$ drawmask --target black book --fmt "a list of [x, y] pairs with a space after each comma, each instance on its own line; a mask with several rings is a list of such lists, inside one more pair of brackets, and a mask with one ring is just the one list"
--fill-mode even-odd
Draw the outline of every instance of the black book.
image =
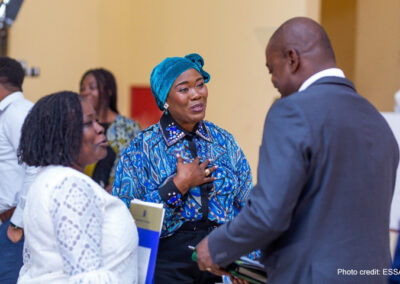
[[264, 266], [258, 262], [244, 257], [240, 257], [242, 258], [227, 266], [226, 270], [234, 276], [248, 281], [253, 284], [262, 284], [267, 283], [267, 275]]
[[[246, 280], [250, 283], [255, 284], [263, 284], [267, 283], [267, 277], [266, 273], [265, 268], [262, 264], [257, 261], [252, 260], [246, 257], [241, 257], [240, 259], [227, 266], [224, 270], [225, 270], [235, 277]], [[196, 251], [193, 251], [192, 258], [193, 261], [197, 261], [197, 256]], [[194, 247], [190, 247], [190, 249], [194, 249]]]

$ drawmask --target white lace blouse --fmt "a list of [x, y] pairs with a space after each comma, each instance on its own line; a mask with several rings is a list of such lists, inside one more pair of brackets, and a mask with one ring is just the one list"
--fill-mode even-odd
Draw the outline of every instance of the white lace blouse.
[[20, 272], [18, 283], [107, 283], [137, 283], [137, 261], [138, 239], [137, 231], [134, 221], [126, 207], [120, 200], [110, 195], [89, 177], [71, 168], [59, 166], [49, 166], [42, 169], [37, 176], [29, 191], [24, 212], [25, 235], [24, 264]]

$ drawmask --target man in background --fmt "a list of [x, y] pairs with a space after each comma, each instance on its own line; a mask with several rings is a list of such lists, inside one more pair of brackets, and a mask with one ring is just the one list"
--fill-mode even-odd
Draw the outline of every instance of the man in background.
[[5, 284], [17, 282], [19, 271], [22, 265], [23, 237], [23, 210], [25, 203], [25, 197], [31, 182], [33, 181], [35, 170], [27, 167], [18, 163], [17, 152], [20, 139], [22, 125], [26, 116], [33, 104], [29, 101], [25, 99], [22, 93], [22, 86], [25, 74], [21, 64], [17, 61], [8, 57], [0, 57], [0, 219], [1, 223], [0, 228], [0, 283]]
[[259, 154], [258, 181], [246, 205], [234, 220], [216, 229], [196, 247], [199, 268], [221, 275], [220, 267], [224, 267], [246, 253], [259, 248], [263, 255], [261, 261], [266, 267], [269, 284], [280, 283], [297, 283], [301, 284], [320, 283], [328, 284], [345, 283], [387, 283], [385, 272], [390, 266], [389, 233], [389, 215], [399, 156], [397, 143], [392, 132], [382, 115], [364, 98], [357, 93], [353, 85], [336, 66], [335, 57], [327, 34], [319, 24], [309, 18], [293, 18], [281, 25], [270, 39], [266, 51], [266, 63], [273, 84], [283, 97], [270, 107], [265, 123], [263, 139]]

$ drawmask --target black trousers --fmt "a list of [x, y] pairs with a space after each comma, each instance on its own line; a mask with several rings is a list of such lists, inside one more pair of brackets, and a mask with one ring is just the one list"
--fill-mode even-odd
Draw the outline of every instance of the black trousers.
[[195, 284], [218, 283], [222, 282], [221, 277], [212, 274], [208, 272], [199, 271], [196, 261], [195, 263], [191, 258], [193, 251], [188, 248], [188, 246], [196, 246], [216, 225], [207, 221], [208, 222], [191, 222], [185, 223], [179, 230], [169, 237], [160, 239], [160, 240], [155, 271], [154, 284], [168, 284], [172, 283], [187, 284]]

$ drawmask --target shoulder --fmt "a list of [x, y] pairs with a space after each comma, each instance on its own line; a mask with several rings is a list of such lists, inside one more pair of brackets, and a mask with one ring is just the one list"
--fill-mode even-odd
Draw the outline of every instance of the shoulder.
[[35, 179], [30, 188], [29, 195], [33, 194], [36, 196], [49, 195], [53, 196], [56, 190], [74, 185], [82, 186], [85, 188], [95, 188], [100, 186], [89, 177], [82, 173], [76, 170], [69, 167], [61, 166], [47, 166], [39, 169], [38, 173]]
[[116, 115], [116, 119], [108, 128], [106, 134], [109, 141], [112, 145], [113, 148], [115, 146], [121, 149], [125, 147], [138, 133], [140, 129], [139, 125], [134, 121], [126, 117], [120, 115]]
[[137, 135], [137, 134], [140, 130], [140, 127], [138, 123], [134, 121], [129, 118], [119, 115], [117, 115], [115, 120], [110, 126], [108, 131], [107, 129], [107, 133], [111, 135], [122, 136], [126, 135], [132, 138]]
[[51, 188], [63, 186], [67, 180], [69, 184], [76, 183], [85, 185], [89, 187], [94, 188], [98, 187], [101, 189], [99, 185], [88, 176], [81, 172], [70, 167], [63, 166], [59, 165], [50, 165], [52, 166], [47, 166], [39, 169], [37, 176], [34, 182], [35, 186], [40, 185], [40, 186], [45, 185]]
[[[296, 92], [286, 97], [280, 98], [273, 103], [268, 112], [267, 117], [276, 115], [279, 116], [288, 116], [301, 112], [305, 109], [309, 108], [313, 108], [313, 105], [324, 97], [321, 92], [318, 88], [316, 89], [310, 87], [304, 91]], [[317, 95], [319, 97], [314, 97]]]
[[128, 126], [135, 127], [139, 127], [139, 124], [135, 121], [127, 117], [117, 114], [116, 119], [114, 123]]
[[226, 142], [231, 142], [236, 144], [236, 142], [233, 135], [231, 133], [224, 129], [209, 121], [203, 120], [204, 124], [209, 132], [213, 140], [215, 140], [220, 144], [226, 144]]
[[29, 100], [28, 100], [24, 97], [19, 98], [21, 99], [16, 100], [13, 104], [17, 107], [22, 108], [20, 109], [25, 109], [30, 110], [34, 104]]
[[144, 150], [149, 149], [151, 149], [155, 144], [159, 143], [162, 139], [162, 135], [159, 123], [156, 123], [141, 131], [138, 134], [131, 142], [127, 148], [125, 149], [124, 154], [126, 154], [138, 151], [142, 151], [147, 152]]
[[105, 193], [104, 189], [99, 186], [95, 181], [88, 176], [74, 169], [69, 167], [56, 166], [48, 172], [47, 176], [51, 178], [56, 177], [52, 186], [53, 190], [52, 196], [65, 196], [65, 198], [72, 198], [81, 202], [85, 199], [89, 198], [94, 197], [99, 200], [103, 200]]
[[4, 117], [12, 122], [18, 121], [22, 120], [23, 121], [29, 112], [33, 105], [32, 101], [27, 100], [24, 98], [20, 98], [20, 99], [13, 101], [7, 108], [4, 113]]
[[277, 135], [281, 137], [289, 135], [291, 137], [294, 135], [300, 138], [305, 135], [310, 131], [310, 127], [316, 123], [318, 119], [317, 113], [322, 110], [314, 108], [315, 100], [309, 100], [304, 96], [305, 94], [301, 92], [298, 92], [286, 97], [281, 98], [272, 104], [268, 112], [264, 124], [263, 139], [268, 139]]
[[40, 169], [37, 176], [37, 180], [43, 182], [54, 185], [55, 186], [60, 184], [66, 179], [80, 181], [84, 181], [88, 183], [93, 183], [92, 179], [86, 175], [72, 168], [59, 165], [55, 166], [47, 166]]

